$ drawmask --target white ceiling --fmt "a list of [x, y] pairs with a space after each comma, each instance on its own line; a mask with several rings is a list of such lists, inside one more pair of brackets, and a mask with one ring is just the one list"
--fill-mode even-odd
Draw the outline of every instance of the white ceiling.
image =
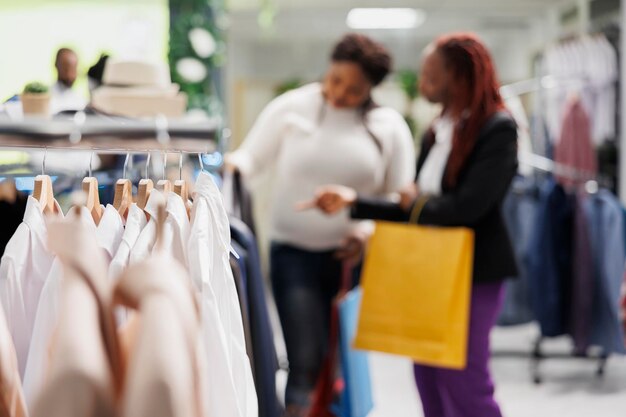
[[[422, 8], [426, 10], [453, 10], [468, 9], [474, 11], [499, 11], [507, 13], [516, 13], [525, 15], [539, 13], [552, 6], [567, 2], [563, 0], [265, 0], [274, 5], [280, 10], [334, 8], [367, 7], [407, 7]], [[230, 0], [226, 3], [231, 11], [243, 11], [258, 10], [263, 2], [262, 0]]]
[[348, 11], [354, 7], [407, 7], [424, 9], [427, 16], [425, 23], [418, 28], [411, 31], [378, 31], [377, 36], [384, 38], [396, 38], [400, 35], [404, 37], [429, 38], [441, 32], [459, 30], [471, 30], [481, 32], [527, 30], [538, 20], [545, 21], [549, 10], [556, 6], [576, 2], [574, 0], [376, 0], [265, 0], [275, 7], [276, 12], [271, 30], [263, 30], [259, 27], [258, 18], [262, 0], [230, 0], [229, 5], [231, 23], [229, 33], [232, 39], [268, 40], [293, 39], [297, 40], [330, 39], [348, 30], [345, 21]]
[[[423, 9], [426, 13], [426, 21], [416, 29], [392, 30], [373, 30], [365, 32], [386, 45], [391, 51], [398, 68], [414, 68], [417, 64], [419, 51], [436, 37], [443, 33], [456, 31], [472, 31], [478, 33], [493, 52], [504, 78], [514, 80], [526, 77], [529, 72], [530, 57], [536, 49], [554, 37], [553, 28], [557, 14], [552, 12], [561, 7], [579, 2], [577, 0], [229, 0], [230, 24], [228, 34], [231, 72], [247, 78], [288, 78], [292, 74], [311, 78], [322, 73], [329, 49], [340, 36], [350, 30], [345, 21], [348, 11], [354, 7], [407, 7]], [[258, 22], [260, 5], [268, 1], [277, 8], [271, 29], [261, 29]]]

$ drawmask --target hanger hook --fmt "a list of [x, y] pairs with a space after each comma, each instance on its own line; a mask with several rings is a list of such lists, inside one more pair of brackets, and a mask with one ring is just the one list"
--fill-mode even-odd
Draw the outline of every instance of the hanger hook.
[[167, 154], [164, 150], [163, 152], [163, 164], [162, 179], [165, 180], [166, 178], [167, 159]]
[[151, 154], [152, 153], [148, 152], [146, 164], [145, 173], [145, 178], [148, 179], [149, 177], [149, 169], [151, 157]]
[[200, 167], [201, 172], [205, 171], [204, 170], [204, 166], [202, 158], [202, 154], [200, 153], [199, 152], [198, 156]]
[[93, 151], [92, 151], [90, 156], [89, 163], [89, 177], [92, 177], [92, 167], [93, 157], [95, 152]]
[[182, 180], [182, 176], [183, 162], [183, 153], [181, 150], [179, 157], [179, 180]]
[[123, 168], [123, 179], [126, 179], [127, 169], [131, 155], [130, 152], [126, 154], [126, 156]]
[[42, 162], [42, 175], [45, 175], [46, 167], [46, 162], [48, 150], [48, 149], [46, 146]]

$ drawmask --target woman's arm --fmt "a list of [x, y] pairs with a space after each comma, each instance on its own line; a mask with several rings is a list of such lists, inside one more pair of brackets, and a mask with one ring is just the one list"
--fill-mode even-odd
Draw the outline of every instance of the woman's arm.
[[517, 170], [517, 133], [514, 125], [507, 123], [497, 127], [480, 143], [466, 169], [461, 182], [454, 190], [435, 197], [420, 195], [410, 207], [379, 199], [368, 199], [358, 196], [354, 190], [340, 186], [328, 186], [320, 189], [313, 204], [330, 215], [350, 206], [352, 217], [358, 219], [368, 219], [405, 222], [410, 220], [412, 211], [418, 214], [417, 223], [446, 226], [471, 226], [494, 206], [506, 194], [509, 185]]
[[226, 164], [238, 169], [244, 176], [248, 177], [253, 176], [263, 171], [274, 162], [280, 148], [282, 141], [283, 122], [285, 114], [288, 110], [293, 92], [289, 92], [275, 99], [267, 105], [258, 117], [241, 146], [235, 151], [226, 155], [225, 160]]

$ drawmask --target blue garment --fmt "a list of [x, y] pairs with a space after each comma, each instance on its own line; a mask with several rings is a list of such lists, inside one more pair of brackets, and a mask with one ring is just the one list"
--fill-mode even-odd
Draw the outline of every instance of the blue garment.
[[572, 255], [573, 199], [566, 194], [562, 187], [555, 182], [553, 178], [548, 178], [540, 188], [535, 230], [531, 239], [530, 249], [528, 255], [528, 265], [530, 290], [532, 307], [536, 318], [539, 323], [542, 335], [548, 337], [560, 336], [567, 332], [570, 307]]
[[593, 301], [595, 296], [596, 276], [594, 269], [593, 252], [590, 231], [589, 217], [585, 210], [585, 206], [588, 196], [585, 192], [580, 191], [576, 195], [573, 230], [574, 235], [573, 244], [573, 259], [571, 305], [569, 323], [569, 332], [572, 337], [576, 353], [584, 354], [589, 346], [593, 313]]
[[254, 236], [243, 222], [235, 218], [230, 218], [230, 225], [231, 237], [247, 252], [246, 263], [246, 281], [249, 319], [254, 355], [254, 369], [259, 407], [259, 417], [275, 417], [281, 414], [276, 392], [276, 372], [278, 368], [278, 363], [265, 295], [265, 288], [256, 241]]
[[538, 205], [539, 191], [534, 179], [519, 176], [514, 179], [503, 205], [503, 214], [514, 249], [519, 271], [517, 279], [508, 279], [505, 283], [505, 299], [497, 323], [504, 326], [524, 324], [534, 320], [529, 290], [530, 279], [529, 275], [528, 256], [531, 240], [536, 224], [536, 218]]
[[[248, 264], [248, 255], [247, 250], [242, 247], [237, 241], [231, 242], [232, 247], [235, 251], [239, 257], [238, 260], [231, 252], [231, 259], [238, 265], [240, 274], [241, 282], [241, 286], [244, 290], [248, 288], [247, 270]], [[242, 307], [242, 311], [249, 312], [249, 306], [247, 290], [242, 291], [240, 292], [240, 287], [238, 284], [237, 287], [238, 295], [240, 299], [244, 304]]]
[[352, 348], [352, 343], [356, 334], [358, 318], [362, 296], [362, 289], [358, 287], [346, 294], [346, 295], [339, 305], [339, 346], [342, 372], [345, 384], [341, 397], [339, 416], [344, 417], [366, 417], [373, 408], [373, 401], [369, 367], [368, 354], [364, 351], [358, 351]]
[[626, 353], [624, 346], [624, 336], [620, 321], [620, 292], [624, 274], [624, 267], [626, 260], [624, 253], [623, 224], [623, 215], [621, 205], [615, 196], [606, 190], [602, 190], [598, 193], [591, 195], [585, 203], [585, 210], [588, 215], [595, 274], [595, 283], [591, 340], [592, 344], [602, 347], [606, 353]]

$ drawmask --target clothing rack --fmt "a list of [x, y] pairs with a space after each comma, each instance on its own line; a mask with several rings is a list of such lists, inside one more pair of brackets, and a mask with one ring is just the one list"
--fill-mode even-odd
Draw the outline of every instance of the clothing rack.
[[209, 153], [218, 149], [218, 143], [227, 133], [228, 129], [221, 129], [221, 118], [214, 118], [199, 122], [190, 122], [182, 120], [169, 120], [164, 117], [157, 117], [151, 120], [137, 120], [92, 116], [79, 112], [71, 118], [27, 118], [16, 120], [0, 115], [0, 147], [17, 148], [81, 149], [88, 150], [126, 153], [131, 151], [140, 152], [152, 151], [194, 153]]
[[504, 100], [509, 98], [556, 88], [575, 87], [590, 82], [586, 77], [558, 77], [550, 75], [540, 77], [536, 77], [501, 86], [500, 89], [500, 93]]
[[[548, 359], [581, 359], [597, 361], [596, 374], [599, 377], [603, 377], [608, 359], [609, 355], [604, 352], [600, 352], [591, 354], [574, 352], [568, 353], [562, 353], [554, 352], [546, 353], [542, 348], [543, 343], [547, 338], [539, 334], [533, 343], [531, 352], [509, 351], [498, 351], [494, 352], [494, 357], [515, 357], [526, 358], [530, 357], [531, 361], [531, 365], [530, 370], [532, 379], [535, 384], [540, 384], [544, 381], [540, 371], [540, 366], [543, 360]], [[588, 193], [596, 193], [600, 185], [606, 186], [608, 180], [590, 172], [584, 171], [565, 165], [557, 163], [550, 159], [530, 152], [521, 152], [519, 155], [519, 162], [538, 170], [580, 182], [585, 184], [585, 188]]]
[[578, 182], [585, 183], [586, 189], [589, 193], [594, 193], [598, 191], [599, 186], [607, 188], [611, 188], [612, 184], [612, 180], [592, 172], [577, 169], [571, 166], [560, 164], [548, 158], [529, 152], [521, 152], [519, 155], [519, 161], [520, 163], [541, 171], [551, 173], [557, 176], [573, 180]]

